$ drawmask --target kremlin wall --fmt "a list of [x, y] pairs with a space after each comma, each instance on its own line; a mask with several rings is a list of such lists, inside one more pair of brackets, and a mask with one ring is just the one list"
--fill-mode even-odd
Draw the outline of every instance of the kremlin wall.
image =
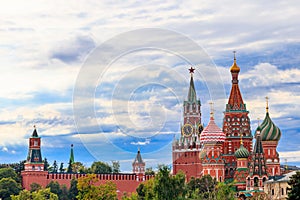
[[[197, 97], [196, 91], [193, 78], [194, 68], [190, 67], [190, 82], [187, 99], [183, 103], [183, 124], [181, 128], [180, 138], [174, 140], [172, 144], [172, 161], [173, 174], [183, 171], [186, 175], [186, 180], [189, 181], [191, 177], [199, 178], [208, 174], [220, 181], [235, 181], [236, 186], [238, 191], [242, 191], [259, 192], [264, 190], [263, 185], [270, 177], [281, 175], [280, 166], [280, 159], [277, 150], [277, 146], [281, 136], [281, 130], [271, 121], [268, 105], [268, 98], [266, 98], [266, 114], [263, 121], [255, 130], [255, 135], [251, 134], [251, 120], [240, 90], [238, 77], [240, 70], [234, 55], [234, 62], [230, 69], [232, 80], [232, 85], [228, 102], [224, 107], [225, 108], [222, 128], [218, 127], [214, 120], [214, 115], [213, 108], [211, 108], [210, 119], [208, 125], [204, 128], [201, 118], [201, 101]], [[56, 181], [60, 184], [64, 184], [69, 188], [71, 179], [86, 176], [84, 174], [50, 173], [44, 169], [41, 152], [41, 139], [38, 135], [35, 128], [29, 140], [29, 150], [25, 165], [25, 169], [22, 173], [22, 187], [28, 190], [32, 183], [37, 183], [44, 187], [52, 181]], [[134, 192], [140, 183], [153, 177], [150, 175], [145, 175], [145, 163], [142, 158], [139, 150], [132, 165], [134, 171], [130, 174], [96, 174], [99, 180], [99, 184], [109, 180], [115, 183], [119, 192]], [[253, 139], [255, 139], [255, 143], [253, 146]]]

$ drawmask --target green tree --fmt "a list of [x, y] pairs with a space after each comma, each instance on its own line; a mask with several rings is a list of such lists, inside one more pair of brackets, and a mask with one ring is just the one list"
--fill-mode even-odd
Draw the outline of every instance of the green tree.
[[40, 190], [42, 188], [40, 184], [36, 183], [32, 183], [30, 186], [31, 190], [30, 188], [30, 192], [32, 192]]
[[0, 171], [0, 181], [3, 178], [11, 178], [17, 182], [20, 182], [20, 179], [19, 179], [17, 174], [14, 169], [13, 169], [9, 167], [7, 168], [1, 168]]
[[288, 182], [288, 183], [290, 186], [288, 194], [288, 200], [300, 200], [300, 171], [297, 171], [296, 174], [293, 175]]
[[4, 200], [8, 200], [10, 199], [10, 195], [14, 195], [18, 194], [21, 190], [21, 186], [13, 179], [9, 177], [10, 178], [2, 178], [0, 181], [0, 197]]
[[155, 173], [152, 168], [153, 167], [148, 167], [150, 168], [146, 168], [145, 173], [145, 175], [155, 175]]
[[63, 164], [65, 163], [61, 162], [59, 170], [60, 173], [64, 173], [65, 171]]
[[26, 190], [22, 190], [18, 195], [11, 195], [11, 199], [14, 200], [58, 200], [58, 196], [55, 194], [50, 192], [50, 188], [45, 188], [47, 189], [41, 189], [37, 191], [31, 192]]
[[74, 200], [78, 199], [76, 197], [78, 194], [77, 183], [78, 183], [77, 179], [72, 178], [74, 179], [71, 180], [70, 187], [68, 193], [68, 197], [70, 200]]
[[51, 192], [50, 189], [51, 188], [45, 188], [47, 189], [42, 189], [38, 191], [33, 192], [32, 195], [32, 200], [58, 200], [58, 195]]
[[102, 184], [98, 186], [99, 198], [97, 199], [102, 200], [117, 200], [117, 189], [116, 184], [110, 181], [108, 181], [104, 184]]
[[174, 176], [170, 176], [170, 169], [166, 166], [161, 166], [158, 173], [157, 174], [154, 179], [154, 188], [153, 186], [154, 194], [156, 199], [162, 199], [166, 200], [181, 199], [184, 197], [185, 193], [185, 176], [183, 173], [179, 173]]
[[98, 180], [95, 174], [88, 174], [87, 176], [79, 178], [78, 181], [77, 187], [78, 189], [78, 193], [77, 198], [81, 200], [81, 199], [86, 200], [95, 200], [93, 199], [104, 200], [108, 199], [111, 200], [116, 200], [117, 198], [116, 185], [112, 182], [107, 182], [98, 186], [97, 187]]
[[50, 165], [49, 164], [47, 158], [45, 158], [43, 162], [44, 162], [44, 170], [47, 171]]
[[120, 173], [120, 165], [119, 161], [112, 161], [112, 172], [115, 173]]
[[69, 200], [68, 195], [68, 190], [66, 185], [64, 184], [62, 185], [61, 186], [61, 194], [59, 195], [59, 199], [62, 200]]
[[212, 190], [213, 192], [215, 188], [217, 184], [217, 183], [216, 179], [214, 179], [209, 175], [205, 175], [200, 178], [196, 178], [196, 180], [193, 176], [191, 179], [187, 184], [187, 196], [191, 198], [199, 195], [203, 197], [204, 198], [209, 198], [212, 194]]
[[56, 181], [51, 181], [46, 187], [46, 188], [50, 188], [50, 192], [51, 192], [58, 195], [59, 197], [62, 193], [62, 191], [58, 182]]
[[31, 192], [27, 190], [23, 190], [17, 195], [11, 195], [11, 199], [14, 200], [31, 200], [32, 198]]
[[217, 187], [216, 185], [215, 197], [214, 199], [221, 200], [234, 200], [235, 198], [235, 193], [236, 195], [235, 189], [234, 182], [228, 183], [227, 184], [223, 182], [218, 182]]
[[78, 162], [74, 162], [72, 165], [72, 172], [75, 173], [86, 173], [87, 171], [84, 165], [82, 164], [84, 163]]
[[154, 188], [154, 179], [151, 179], [149, 180], [144, 183], [141, 184], [140, 183], [141, 187], [139, 186], [136, 191], [137, 191], [137, 192], [139, 199], [151, 200], [154, 199], [155, 196], [153, 188]]
[[91, 173], [97, 174], [112, 173], [112, 169], [111, 166], [110, 166], [106, 163], [99, 161], [95, 161], [97, 162], [93, 162], [92, 166], [91, 164], [91, 170], [90, 168]]

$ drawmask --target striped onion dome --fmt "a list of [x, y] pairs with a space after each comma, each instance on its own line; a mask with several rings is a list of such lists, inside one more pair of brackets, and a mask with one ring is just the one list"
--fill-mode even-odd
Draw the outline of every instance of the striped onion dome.
[[265, 118], [262, 123], [259, 127], [261, 132], [261, 137], [262, 141], [279, 141], [279, 140], [281, 136], [281, 132], [279, 128], [273, 123], [270, 117], [268, 112], [267, 111]]
[[200, 138], [200, 142], [205, 143], [211, 143], [224, 142], [225, 140], [225, 135], [221, 129], [217, 126], [214, 120], [213, 116], [211, 116], [208, 124], [204, 129], [201, 134]]
[[236, 150], [235, 155], [236, 158], [248, 158], [249, 156], [249, 151], [242, 145], [244, 144], [241, 144], [239, 149]]

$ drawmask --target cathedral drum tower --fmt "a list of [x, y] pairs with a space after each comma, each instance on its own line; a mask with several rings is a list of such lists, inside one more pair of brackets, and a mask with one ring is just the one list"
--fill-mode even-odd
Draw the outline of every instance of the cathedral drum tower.
[[261, 136], [262, 144], [264, 151], [264, 155], [266, 159], [266, 163], [268, 174], [268, 175], [272, 176], [281, 175], [280, 166], [280, 162], [279, 155], [277, 151], [277, 146], [281, 136], [281, 130], [274, 124], [269, 115], [269, 112], [268, 97], [266, 97], [266, 115], [262, 123], [259, 127], [261, 130]]
[[242, 135], [243, 145], [249, 152], [252, 152], [252, 142], [253, 138], [251, 132], [250, 124], [250, 120], [248, 116], [249, 110], [248, 112], [246, 108], [246, 104], [244, 104], [242, 96], [239, 88], [239, 84], [238, 76], [240, 69], [236, 62], [236, 58], [234, 53], [234, 62], [230, 69], [232, 77], [232, 86], [230, 94], [226, 108], [224, 113], [223, 124], [223, 132], [225, 133], [226, 137], [224, 144], [224, 153], [223, 157], [224, 157], [226, 161], [225, 172], [225, 178], [233, 178], [235, 169], [237, 168], [236, 158], [234, 154], [240, 146], [240, 135]]
[[195, 88], [194, 84], [193, 75], [195, 69], [191, 67], [189, 70], [190, 72], [190, 82], [187, 100], [184, 101], [183, 106], [183, 124], [181, 127], [181, 135], [179, 140], [174, 139], [172, 146], [173, 168], [173, 175], [181, 171], [185, 173], [188, 181], [192, 177], [201, 177], [202, 167], [200, 160], [200, 135], [203, 129], [203, 126], [201, 122], [201, 102], [197, 97]]

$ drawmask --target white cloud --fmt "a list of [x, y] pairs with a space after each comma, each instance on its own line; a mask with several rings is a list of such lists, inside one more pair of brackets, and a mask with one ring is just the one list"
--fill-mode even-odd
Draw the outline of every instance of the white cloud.
[[[296, 68], [282, 69], [278, 69], [278, 67], [270, 64], [268, 63], [261, 63], [253, 67], [253, 69], [248, 71], [240, 76], [246, 84], [243, 86], [247, 88], [254, 87], [259, 87], [276, 86], [276, 84], [284, 84], [284, 83], [288, 84], [295, 83], [299, 83], [300, 77], [300, 70]], [[296, 87], [291, 85], [290, 85], [292, 87]]]
[[151, 140], [149, 139], [144, 140], [146, 141], [131, 142], [130, 144], [140, 146], [146, 145], [150, 144]]
[[287, 162], [300, 162], [300, 151], [290, 151], [288, 152], [279, 152], [280, 158], [281, 158], [281, 162], [284, 163], [286, 158]]

